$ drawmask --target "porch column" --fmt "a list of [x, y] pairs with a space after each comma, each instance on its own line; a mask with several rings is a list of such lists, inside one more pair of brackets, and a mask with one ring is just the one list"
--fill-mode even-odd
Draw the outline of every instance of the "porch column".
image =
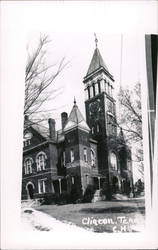
[[60, 195], [62, 191], [61, 188], [61, 179], [59, 179], [59, 191]]
[[100, 177], [98, 177], [99, 191], [101, 187], [100, 182]]

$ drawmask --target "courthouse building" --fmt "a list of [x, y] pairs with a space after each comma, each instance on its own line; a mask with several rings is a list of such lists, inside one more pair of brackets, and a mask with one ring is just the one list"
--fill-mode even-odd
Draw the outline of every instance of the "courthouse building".
[[116, 108], [116, 102], [113, 96], [114, 83], [114, 79], [107, 68], [96, 44], [96, 47], [86, 75], [83, 79], [83, 91], [85, 91], [85, 101], [86, 119], [81, 113], [75, 99], [73, 104], [72, 109], [69, 115], [64, 111], [61, 115], [61, 120], [62, 126], [61, 130], [56, 131], [54, 119], [48, 119], [48, 128], [43, 127], [35, 124], [30, 123], [29, 118], [25, 117], [25, 124], [24, 137], [23, 160], [22, 183], [22, 200], [31, 199], [42, 198], [47, 195], [54, 194], [71, 193], [72, 187], [76, 189], [80, 195], [83, 195], [89, 185], [93, 185], [97, 191], [103, 189], [109, 190], [113, 193], [120, 193], [129, 194], [133, 184], [132, 175], [132, 165], [130, 148], [126, 145], [123, 132], [117, 125]]

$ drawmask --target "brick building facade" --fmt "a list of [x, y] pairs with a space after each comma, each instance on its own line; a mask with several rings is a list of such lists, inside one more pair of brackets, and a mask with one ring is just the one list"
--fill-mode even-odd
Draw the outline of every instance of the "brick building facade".
[[48, 119], [48, 128], [29, 123], [31, 122], [26, 116], [25, 123], [23, 157], [22, 186], [22, 199], [35, 198], [42, 198], [47, 195], [54, 194], [71, 193], [73, 188], [78, 192], [79, 196], [84, 194], [89, 185], [95, 186], [98, 191], [103, 188], [109, 190], [113, 193], [119, 192], [129, 194], [133, 184], [132, 175], [131, 151], [125, 142], [122, 130], [118, 132], [116, 112], [116, 102], [113, 96], [113, 90], [114, 78], [109, 72], [103, 60], [98, 48], [96, 46], [88, 71], [83, 81], [84, 85], [85, 97], [86, 121], [81, 113], [75, 101], [69, 116], [64, 111], [61, 115], [62, 129], [56, 132], [54, 119]]

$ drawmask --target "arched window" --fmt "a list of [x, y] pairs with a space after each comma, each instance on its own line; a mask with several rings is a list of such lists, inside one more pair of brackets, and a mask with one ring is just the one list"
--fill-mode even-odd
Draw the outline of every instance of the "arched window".
[[91, 166], [94, 167], [95, 165], [95, 153], [91, 148]]
[[110, 152], [110, 163], [113, 170], [117, 170], [117, 158], [115, 153], [114, 152]]
[[37, 171], [40, 171], [45, 170], [46, 164], [47, 155], [43, 152], [39, 152], [36, 156], [36, 161]]
[[25, 159], [24, 162], [24, 174], [26, 175], [27, 174], [31, 174], [32, 173], [32, 169], [33, 159], [30, 157], [29, 157]]

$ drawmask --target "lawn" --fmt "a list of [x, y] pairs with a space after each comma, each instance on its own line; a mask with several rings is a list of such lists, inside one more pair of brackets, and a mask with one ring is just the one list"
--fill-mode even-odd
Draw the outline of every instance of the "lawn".
[[75, 225], [97, 232], [137, 232], [141, 231], [144, 226], [145, 216], [145, 212], [144, 201], [142, 198], [141, 200], [133, 199], [134, 200], [120, 201], [102, 201], [94, 203], [71, 204], [65, 205], [43, 205], [37, 208], [37, 210], [41, 211], [48, 214], [57, 219], [63, 222], [75, 224]]

